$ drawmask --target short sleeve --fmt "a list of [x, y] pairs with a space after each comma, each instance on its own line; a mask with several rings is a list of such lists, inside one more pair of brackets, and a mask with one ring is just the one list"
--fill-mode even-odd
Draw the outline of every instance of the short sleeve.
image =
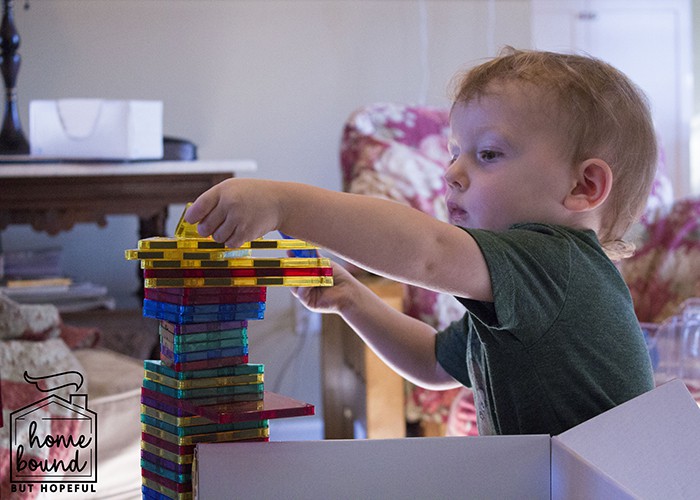
[[452, 322], [448, 327], [438, 333], [436, 337], [435, 352], [437, 360], [445, 371], [462, 384], [467, 387], [471, 387], [471, 381], [468, 373], [467, 356], [468, 330], [469, 317], [465, 317], [457, 321]]
[[462, 301], [475, 319], [482, 322], [498, 335], [505, 330], [516, 336], [522, 345], [529, 345], [537, 341], [555, 322], [565, 302], [571, 274], [571, 241], [568, 235], [551, 226], [537, 224], [517, 225], [502, 233], [471, 229], [467, 230], [476, 240], [485, 258], [490, 273], [494, 300], [493, 304], [478, 303], [466, 300]]

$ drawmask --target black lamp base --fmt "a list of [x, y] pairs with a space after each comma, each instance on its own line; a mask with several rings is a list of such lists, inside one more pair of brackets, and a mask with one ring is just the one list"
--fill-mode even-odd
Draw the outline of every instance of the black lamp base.
[[30, 152], [30, 146], [22, 130], [19, 120], [16, 107], [13, 100], [12, 106], [8, 105], [5, 111], [5, 115], [2, 128], [0, 132], [0, 155], [28, 155]]
[[5, 85], [5, 114], [0, 135], [0, 154], [28, 155], [30, 150], [29, 144], [22, 131], [17, 106], [16, 83], [21, 61], [20, 56], [17, 52], [20, 42], [20, 38], [15, 26], [12, 8], [13, 0], [3, 0], [3, 14], [0, 26], [0, 68]]

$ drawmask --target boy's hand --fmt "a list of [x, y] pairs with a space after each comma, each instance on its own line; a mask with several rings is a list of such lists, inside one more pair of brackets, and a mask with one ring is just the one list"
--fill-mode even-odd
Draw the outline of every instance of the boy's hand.
[[279, 212], [274, 191], [275, 182], [251, 179], [228, 179], [212, 187], [197, 198], [187, 211], [184, 217], [188, 223], [196, 224], [200, 236], [211, 236], [218, 242], [222, 242], [233, 248], [241, 246], [245, 242], [254, 240], [277, 228]]
[[346, 269], [336, 262], [332, 262], [331, 265], [333, 269], [333, 286], [329, 287], [298, 287], [290, 288], [292, 294], [298, 298], [302, 304], [310, 310], [315, 312], [326, 313], [337, 313], [341, 311], [344, 306], [353, 296], [353, 289], [361, 284]]

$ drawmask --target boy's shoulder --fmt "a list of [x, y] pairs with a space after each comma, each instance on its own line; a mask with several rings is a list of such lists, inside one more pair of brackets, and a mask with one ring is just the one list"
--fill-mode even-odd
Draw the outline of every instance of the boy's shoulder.
[[466, 229], [480, 243], [482, 251], [486, 251], [489, 246], [493, 245], [497, 248], [504, 246], [515, 246], [513, 247], [540, 251], [546, 254], [568, 251], [573, 247], [580, 248], [599, 254], [605, 255], [602, 247], [594, 231], [577, 229], [565, 226], [545, 223], [515, 223], [505, 231], [497, 232], [475, 229]]
[[591, 240], [598, 241], [595, 231], [588, 229], [577, 229], [562, 225], [534, 222], [527, 222], [514, 224], [505, 232], [522, 231], [531, 232], [545, 235], [569, 238], [573, 237], [585, 240]]

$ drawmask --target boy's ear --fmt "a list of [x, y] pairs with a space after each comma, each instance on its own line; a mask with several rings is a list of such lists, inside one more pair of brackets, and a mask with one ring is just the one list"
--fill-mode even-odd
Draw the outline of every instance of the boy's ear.
[[588, 211], [594, 209], [601, 205], [607, 198], [612, 187], [613, 177], [610, 167], [604, 160], [595, 158], [586, 160], [577, 166], [574, 175], [572, 187], [564, 201], [565, 207], [575, 212]]

